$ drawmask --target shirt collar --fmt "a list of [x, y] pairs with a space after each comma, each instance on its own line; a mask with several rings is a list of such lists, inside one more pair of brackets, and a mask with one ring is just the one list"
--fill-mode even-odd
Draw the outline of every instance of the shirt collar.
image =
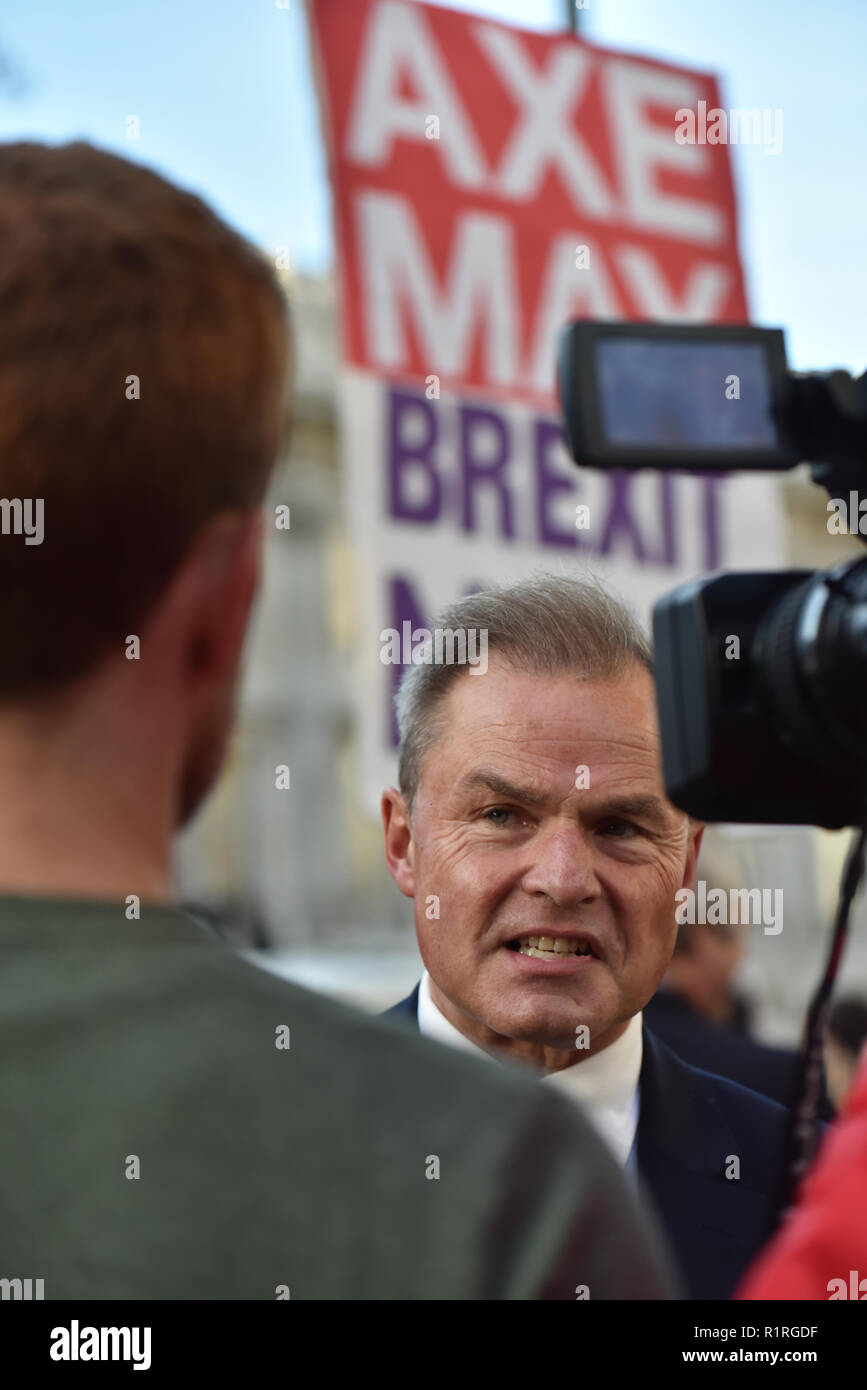
[[[548, 1073], [542, 1079], [584, 1104], [599, 1129], [615, 1151], [621, 1162], [625, 1163], [632, 1147], [638, 1119], [638, 1086], [643, 1054], [642, 1015], [639, 1011], [629, 1022], [622, 1035], [606, 1048], [558, 1072]], [[418, 1003], [418, 1023], [420, 1032], [445, 1044], [490, 1057], [489, 1053], [461, 1033], [440, 1011], [431, 997], [429, 973], [425, 971], [419, 986]]]

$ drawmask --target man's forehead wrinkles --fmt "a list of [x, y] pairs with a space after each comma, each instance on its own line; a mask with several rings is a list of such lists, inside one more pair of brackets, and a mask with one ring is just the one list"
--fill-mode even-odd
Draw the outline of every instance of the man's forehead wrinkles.
[[502, 735], [511, 743], [517, 741], [524, 743], [549, 741], [574, 745], [591, 742], [603, 749], [621, 747], [642, 750], [657, 746], [658, 738], [654, 728], [636, 734], [634, 730], [626, 727], [616, 732], [610, 730], [600, 731], [589, 722], [576, 727], [574, 721], [541, 719], [508, 721], [494, 718], [480, 718], [468, 722], [464, 729], [457, 725], [454, 732], [493, 736]]
[[565, 747], [559, 744], [546, 748], [539, 743], [503, 741], [491, 736], [480, 735], [470, 747], [462, 749], [455, 758], [443, 756], [442, 771], [450, 769], [449, 782], [454, 787], [459, 786], [482, 770], [492, 771], [516, 785], [537, 790], [540, 795], [562, 796], [564, 789], [573, 787], [576, 766], [587, 766], [592, 784], [600, 789], [634, 788], [638, 780], [649, 790], [661, 787], [658, 749], [641, 744], [637, 747], [625, 748], [615, 744], [582, 749], [571, 742]]
[[670, 808], [656, 776], [632, 769], [617, 768], [609, 776], [603, 771], [592, 787], [578, 787], [573, 780], [573, 771], [570, 766], [567, 779], [559, 767], [556, 781], [541, 773], [539, 767], [530, 760], [499, 759], [489, 764], [482, 755], [459, 771], [453, 782], [453, 791], [460, 796], [486, 792], [519, 800], [527, 804], [545, 805], [570, 815], [577, 809], [594, 815], [598, 809], [613, 805], [642, 804], [641, 809], [662, 813]]
[[524, 776], [531, 776], [535, 770], [537, 777], [547, 780], [565, 775], [579, 765], [585, 765], [600, 778], [619, 778], [652, 775], [659, 766], [659, 747], [655, 744], [609, 741], [603, 743], [550, 740], [503, 741], [480, 734], [467, 756], [459, 759], [462, 770], [470, 771], [475, 767], [501, 765], [508, 768], [525, 770]]

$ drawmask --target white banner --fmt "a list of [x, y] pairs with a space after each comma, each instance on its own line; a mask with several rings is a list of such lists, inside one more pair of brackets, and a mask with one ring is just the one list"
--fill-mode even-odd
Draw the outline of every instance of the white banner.
[[653, 602], [681, 582], [719, 569], [779, 568], [783, 555], [775, 479], [764, 474], [705, 475], [605, 472], [575, 467], [568, 454], [557, 417], [522, 403], [492, 404], [464, 394], [428, 399], [424, 387], [393, 385], [360, 370], [344, 369], [339, 386], [340, 421], [351, 533], [356, 553], [356, 681], [363, 807], [375, 814], [382, 789], [397, 780], [391, 696], [405, 668], [391, 663], [396, 650], [406, 659], [422, 640], [413, 641], [413, 631], [433, 628], [440, 606], [473, 590], [519, 578], [539, 570], [580, 574], [591, 571], [632, 605], [649, 630]]

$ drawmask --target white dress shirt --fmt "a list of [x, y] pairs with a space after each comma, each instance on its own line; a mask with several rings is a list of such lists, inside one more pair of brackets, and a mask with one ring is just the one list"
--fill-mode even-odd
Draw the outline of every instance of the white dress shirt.
[[[635, 1140], [639, 1111], [639, 1077], [642, 1060], [642, 1016], [641, 1012], [633, 1017], [622, 1035], [601, 1052], [588, 1056], [561, 1071], [544, 1074], [544, 1081], [580, 1101], [621, 1164], [632, 1174], [635, 1170]], [[420, 983], [418, 1002], [418, 1025], [421, 1033], [443, 1043], [490, 1057], [488, 1053], [454, 1027], [433, 1002], [430, 990], [430, 978], [426, 970]]]

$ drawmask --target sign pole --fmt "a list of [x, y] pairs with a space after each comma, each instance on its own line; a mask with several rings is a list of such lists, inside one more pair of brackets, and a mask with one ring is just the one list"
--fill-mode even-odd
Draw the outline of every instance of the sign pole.
[[566, 28], [576, 36], [579, 31], [579, 16], [578, 7], [574, 0], [562, 0], [566, 11]]

